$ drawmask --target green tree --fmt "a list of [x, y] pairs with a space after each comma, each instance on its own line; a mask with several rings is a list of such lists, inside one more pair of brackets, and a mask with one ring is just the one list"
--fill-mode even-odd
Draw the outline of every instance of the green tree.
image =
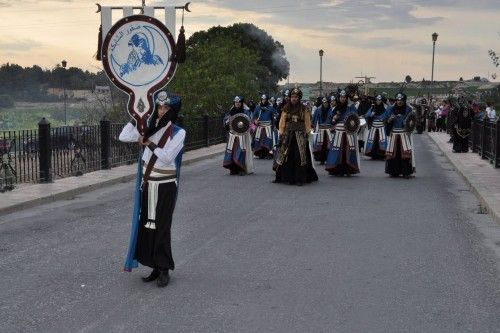
[[235, 95], [241, 95], [248, 99], [258, 96], [259, 80], [258, 74], [266, 69], [258, 63], [260, 59], [257, 52], [249, 49], [240, 47], [238, 40], [230, 36], [221, 34], [212, 38], [210, 43], [191, 44], [187, 51], [187, 61], [183, 64], [179, 64], [174, 78], [168, 89], [183, 97], [183, 114], [191, 116], [205, 114], [215, 115], [227, 110]]
[[289, 74], [289, 63], [285, 56], [284, 46], [280, 42], [275, 40], [263, 30], [252, 24], [244, 23], [239, 23], [226, 27], [217, 26], [204, 31], [194, 33], [187, 41], [187, 49], [195, 48], [201, 45], [210, 44], [220, 36], [226, 36], [238, 41], [239, 46], [255, 51], [258, 57], [257, 63], [261, 66], [257, 72], [259, 87], [259, 91], [269, 93], [277, 91], [277, 83], [281, 80], [287, 78]]

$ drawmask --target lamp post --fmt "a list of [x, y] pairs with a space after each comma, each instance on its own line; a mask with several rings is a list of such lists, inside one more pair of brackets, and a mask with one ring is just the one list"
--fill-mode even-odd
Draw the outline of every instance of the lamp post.
[[64, 122], [66, 126], [67, 124], [67, 113], [66, 96], [66, 92], [64, 83], [65, 77], [65, 69], [67, 65], [67, 61], [65, 60], [64, 59], [61, 63], [63, 68], [63, 75], [62, 82], [64, 98]]
[[[434, 60], [435, 50], [435, 46], [438, 36], [438, 35], [435, 31], [432, 35], [433, 46], [432, 61], [431, 81], [431, 90], [433, 93], [434, 83], [433, 77], [434, 73]], [[428, 95], [429, 103], [431, 100], [430, 95], [429, 97]]]
[[324, 52], [321, 48], [321, 50], [319, 50], [320, 62], [320, 96], [324, 95], [323, 94], [322, 79], [322, 58], [324, 54]]

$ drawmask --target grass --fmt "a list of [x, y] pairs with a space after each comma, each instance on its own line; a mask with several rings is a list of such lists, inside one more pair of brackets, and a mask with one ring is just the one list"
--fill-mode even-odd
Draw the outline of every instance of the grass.
[[[64, 103], [16, 103], [15, 107], [0, 109], [0, 130], [9, 130], [34, 129], [38, 127], [38, 122], [45, 117], [50, 123], [52, 127], [56, 127], [64, 125]], [[81, 122], [81, 117], [83, 109], [81, 104], [77, 104], [67, 103], [67, 121], [68, 125], [72, 125], [76, 122]]]

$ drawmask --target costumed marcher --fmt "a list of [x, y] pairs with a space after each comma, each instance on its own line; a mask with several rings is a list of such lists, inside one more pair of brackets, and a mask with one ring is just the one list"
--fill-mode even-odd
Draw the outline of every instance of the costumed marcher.
[[360, 127], [358, 131], [358, 139], [359, 149], [360, 153], [364, 147], [368, 137], [368, 128], [366, 119], [365, 114], [369, 111], [371, 107], [371, 103], [366, 94], [362, 94], [357, 107], [357, 112], [360, 119]]
[[266, 159], [271, 159], [273, 155], [273, 148], [276, 143], [277, 138], [276, 137], [274, 127], [274, 109], [268, 101], [267, 97], [265, 94], [261, 96], [261, 102], [256, 106], [253, 119], [256, 125], [256, 129], [254, 135], [252, 143], [253, 153], [261, 159], [268, 158]]
[[123, 129], [119, 136], [119, 140], [125, 142], [138, 142], [145, 148], [142, 157], [142, 162], [138, 166], [138, 175], [136, 183], [136, 201], [134, 208], [131, 239], [127, 259], [125, 265], [125, 271], [138, 267], [138, 262], [154, 269], [149, 276], [143, 278], [143, 282], [151, 282], [157, 280], [158, 287], [164, 287], [170, 282], [169, 270], [174, 270], [175, 266], [172, 255], [171, 242], [171, 231], [172, 217], [176, 202], [184, 141], [186, 134], [185, 130], [174, 124], [177, 115], [175, 109], [180, 107], [180, 97], [169, 97], [165, 91], [160, 91], [155, 98], [155, 110], [149, 121], [143, 137], [132, 123], [128, 123]]
[[452, 127], [453, 143], [453, 153], [461, 153], [468, 152], [469, 148], [469, 137], [471, 133], [472, 129], [472, 120], [474, 116], [473, 111], [469, 106], [467, 102], [464, 98], [459, 98], [458, 105], [454, 107], [454, 111], [450, 112], [449, 121]]
[[233, 105], [228, 113], [224, 116], [224, 126], [228, 133], [228, 139], [223, 163], [223, 167], [230, 170], [230, 175], [238, 175], [243, 176], [254, 172], [253, 161], [253, 156], [251, 144], [252, 139], [249, 131], [243, 134], [238, 134], [229, 130], [231, 118], [232, 117], [238, 114], [245, 114], [251, 121], [250, 110], [244, 107], [244, 103], [243, 98], [236, 96], [233, 101]]
[[384, 159], [385, 157], [387, 146], [387, 136], [385, 128], [386, 113], [386, 108], [383, 103], [382, 96], [378, 95], [375, 102], [368, 112], [365, 114], [365, 118], [367, 119], [370, 126], [368, 133], [368, 137], [365, 145], [364, 152], [365, 155], [370, 157], [373, 159]]
[[417, 120], [416, 123], [416, 130], [418, 134], [422, 134], [425, 129], [426, 122], [427, 116], [429, 112], [429, 106], [427, 105], [427, 101], [425, 98], [421, 97], [422, 98], [417, 98], [414, 105], [413, 105], [415, 112]]
[[319, 96], [313, 106], [311, 110], [311, 115], [312, 119], [314, 119], [316, 110], [322, 105], [324, 97], [320, 96]]
[[[328, 146], [333, 137], [333, 125], [332, 127], [333, 112], [328, 99], [324, 97], [321, 105], [317, 107], [316, 111], [313, 117], [312, 125], [315, 131], [313, 143], [313, 151], [314, 159], [319, 162], [322, 166], [325, 162], [327, 157], [328, 151]], [[332, 97], [333, 99], [336, 97]]]
[[250, 100], [247, 105], [243, 104], [243, 106], [246, 110], [246, 114], [251, 118], [252, 118], [256, 107], [256, 103], [252, 100]]
[[279, 127], [279, 147], [274, 168], [276, 172], [274, 183], [285, 183], [294, 184], [301, 186], [305, 183], [319, 180], [312, 162], [312, 156], [310, 148], [308, 136], [311, 131], [311, 117], [310, 110], [301, 104], [302, 92], [299, 88], [294, 88], [290, 94], [290, 102], [283, 107]]
[[435, 111], [431, 108], [427, 116], [427, 128], [428, 132], [436, 131], [436, 125], [437, 115]]
[[288, 104], [290, 100], [290, 90], [286, 89], [283, 94], [282, 101], [278, 107], [276, 111], [275, 124], [279, 124], [280, 122], [282, 110], [286, 104]]
[[275, 97], [270, 97], [269, 101], [270, 105], [274, 108], [272, 109], [276, 109], [277, 105]]
[[339, 94], [336, 106], [333, 110], [333, 118], [332, 122], [335, 131], [332, 139], [330, 143], [325, 169], [332, 175], [339, 176], [355, 174], [360, 172], [360, 162], [358, 146], [357, 132], [352, 133], [346, 132], [345, 122], [347, 118], [352, 115], [358, 116], [354, 104], [348, 105], [347, 94], [345, 90], [341, 90]]
[[396, 177], [402, 174], [404, 178], [409, 178], [415, 171], [415, 165], [414, 152], [411, 132], [407, 131], [406, 126], [407, 117], [414, 111], [406, 103], [406, 95], [402, 93], [398, 93], [396, 96], [396, 100], [395, 104], [387, 109], [386, 114], [387, 122], [393, 126], [388, 141], [386, 155], [386, 163], [385, 172], [392, 177]]

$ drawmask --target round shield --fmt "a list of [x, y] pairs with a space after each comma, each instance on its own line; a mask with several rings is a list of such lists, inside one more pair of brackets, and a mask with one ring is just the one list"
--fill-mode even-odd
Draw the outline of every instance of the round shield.
[[242, 113], [239, 113], [231, 117], [230, 122], [230, 132], [231, 132], [236, 135], [241, 135], [246, 133], [249, 131], [251, 123], [250, 124], [250, 119], [246, 114]]
[[346, 131], [347, 132], [351, 134], [357, 133], [359, 129], [360, 125], [360, 120], [357, 114], [353, 113], [350, 113], [346, 118], [344, 122], [344, 124]]
[[412, 112], [406, 117], [405, 122], [405, 130], [410, 133], [414, 131], [416, 126], [417, 118], [415, 112]]

